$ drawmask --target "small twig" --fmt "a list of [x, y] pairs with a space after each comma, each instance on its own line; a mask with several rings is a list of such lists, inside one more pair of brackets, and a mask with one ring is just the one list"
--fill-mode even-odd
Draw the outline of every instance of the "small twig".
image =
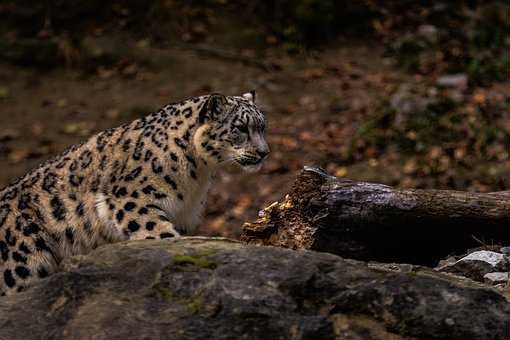
[[471, 235], [472, 238], [483, 246], [486, 247], [487, 245], [486, 243], [478, 238], [474, 235]]

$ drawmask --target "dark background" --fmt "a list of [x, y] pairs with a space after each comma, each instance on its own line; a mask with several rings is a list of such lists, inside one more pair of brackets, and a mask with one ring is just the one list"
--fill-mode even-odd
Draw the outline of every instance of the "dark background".
[[503, 190], [510, 187], [510, 162], [508, 148], [510, 141], [510, 6], [504, 1], [340, 1], [318, 0], [256, 1], [202, 0], [108, 1], [86, 0], [2, 1], [0, 7], [0, 187], [52, 155], [100, 130], [132, 120], [171, 102], [187, 97], [215, 92], [237, 95], [252, 89], [257, 89], [259, 104], [269, 118], [268, 139], [273, 151], [262, 172], [245, 176], [233, 170], [222, 173], [211, 194], [203, 233], [236, 236], [243, 221], [253, 220], [262, 207], [281, 197], [303, 165], [318, 164], [337, 176], [383, 183], [408, 188], [443, 188], [478, 191]]

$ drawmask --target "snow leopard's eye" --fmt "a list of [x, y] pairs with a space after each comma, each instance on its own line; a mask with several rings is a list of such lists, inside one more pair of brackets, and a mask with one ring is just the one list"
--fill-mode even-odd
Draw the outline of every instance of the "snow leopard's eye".
[[248, 134], [249, 130], [247, 125], [242, 125], [238, 127], [239, 131], [242, 133]]
[[249, 130], [248, 126], [243, 124], [244, 125], [238, 125], [234, 126], [235, 129], [241, 133], [246, 134], [250, 133], [249, 132]]

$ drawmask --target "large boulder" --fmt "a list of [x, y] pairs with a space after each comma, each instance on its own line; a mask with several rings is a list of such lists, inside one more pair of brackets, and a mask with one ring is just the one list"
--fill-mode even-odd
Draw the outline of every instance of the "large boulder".
[[199, 238], [184, 238], [172, 241], [137, 241], [104, 246], [85, 256], [74, 257], [62, 265], [62, 271], [40, 282], [26, 291], [0, 300], [0, 339], [290, 339], [428, 339], [437, 338], [460, 339], [510, 339], [510, 305], [500, 293], [468, 280], [410, 265], [381, 265], [342, 259], [332, 254], [247, 245], [227, 240]]

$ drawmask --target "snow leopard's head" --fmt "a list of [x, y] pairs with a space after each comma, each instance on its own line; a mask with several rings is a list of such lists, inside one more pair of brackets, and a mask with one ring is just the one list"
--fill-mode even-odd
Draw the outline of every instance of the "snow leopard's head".
[[262, 163], [268, 156], [270, 151], [265, 138], [266, 122], [265, 116], [255, 104], [256, 93], [252, 91], [239, 96], [226, 96], [219, 94], [211, 94], [205, 100], [199, 115], [199, 122], [201, 126], [195, 139], [196, 145], [206, 155], [206, 159], [219, 163], [232, 161], [240, 165], [244, 170], [255, 171], [261, 167]]

